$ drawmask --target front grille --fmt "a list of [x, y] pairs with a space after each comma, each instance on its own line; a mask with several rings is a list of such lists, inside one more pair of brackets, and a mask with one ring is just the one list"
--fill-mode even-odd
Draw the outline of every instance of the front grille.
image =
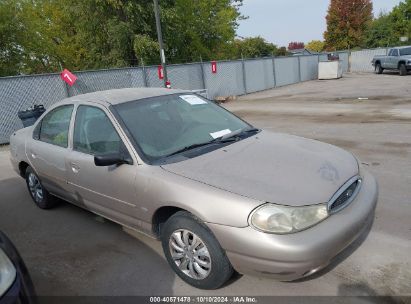
[[329, 204], [329, 208], [328, 208], [330, 212], [335, 212], [340, 210], [349, 204], [355, 197], [358, 192], [361, 183], [361, 179], [357, 177], [348, 181], [334, 196], [330, 201]]

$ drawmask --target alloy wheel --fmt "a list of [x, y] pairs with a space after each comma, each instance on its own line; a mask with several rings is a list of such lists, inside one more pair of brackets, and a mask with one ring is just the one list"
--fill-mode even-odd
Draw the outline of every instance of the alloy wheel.
[[31, 173], [30, 173], [28, 177], [28, 183], [30, 191], [30, 192], [32, 196], [36, 202], [41, 202], [43, 199], [43, 189], [39, 180], [35, 174]]

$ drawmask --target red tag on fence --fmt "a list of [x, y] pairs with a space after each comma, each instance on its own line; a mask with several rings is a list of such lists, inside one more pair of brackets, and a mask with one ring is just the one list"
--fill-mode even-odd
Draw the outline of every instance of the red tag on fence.
[[215, 61], [211, 61], [211, 67], [212, 73], [217, 73], [217, 62]]
[[164, 77], [163, 68], [160, 64], [160, 66], [158, 66], [158, 75], [159, 79], [163, 79]]
[[66, 82], [68, 85], [73, 86], [77, 79], [77, 77], [68, 70], [66, 69], [64, 69], [61, 73], [60, 75], [62, 80]]

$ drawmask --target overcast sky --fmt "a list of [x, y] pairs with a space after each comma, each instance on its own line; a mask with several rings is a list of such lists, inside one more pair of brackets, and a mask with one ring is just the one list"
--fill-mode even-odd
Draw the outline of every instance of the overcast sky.
[[[260, 36], [273, 43], [279, 46], [287, 46], [290, 41], [301, 41], [306, 43], [314, 39], [319, 40], [323, 40], [323, 33], [326, 28], [325, 18], [330, 0], [245, 0], [241, 10], [242, 14], [250, 18], [241, 22], [237, 34], [241, 37]], [[382, 11], [389, 11], [401, 1], [399, 0], [373, 0], [374, 6], [374, 14], [377, 15]]]

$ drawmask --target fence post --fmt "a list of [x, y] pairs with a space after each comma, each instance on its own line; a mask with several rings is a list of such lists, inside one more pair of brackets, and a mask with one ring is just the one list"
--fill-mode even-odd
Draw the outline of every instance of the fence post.
[[144, 66], [144, 62], [142, 59], [142, 68], [143, 78], [143, 82], [145, 87], [148, 87], [147, 77], [145, 65]]
[[200, 63], [201, 71], [202, 81], [203, 87], [206, 91], [207, 90], [205, 78], [205, 74], [203, 73], [205, 73], [203, 63], [201, 55], [200, 58]]
[[[64, 89], [66, 97], [68, 98], [70, 97], [68, 85], [65, 81], [63, 81], [64, 85]], [[60, 70], [63, 71], [63, 67], [61, 63], [62, 62], [59, 62]]]
[[319, 54], [317, 55], [318, 59], [317, 70], [317, 75], [316, 79], [318, 80], [319, 74], [319, 68], [321, 55]]
[[273, 55], [272, 59], [273, 71], [274, 86], [273, 86], [275, 89], [276, 85], [276, 77], [275, 62], [275, 58]]
[[299, 82], [303, 81], [302, 80], [301, 73], [301, 59], [300, 61], [301, 56], [297, 56], [298, 58], [298, 70]]
[[65, 94], [67, 98], [71, 97], [69, 92], [69, 88], [67, 83], [65, 81], [64, 83], [64, 89], [66, 94]]
[[247, 93], [246, 78], [245, 63], [244, 58], [242, 52], [241, 54], [242, 70], [243, 77], [243, 81], [244, 91], [246, 95]]

